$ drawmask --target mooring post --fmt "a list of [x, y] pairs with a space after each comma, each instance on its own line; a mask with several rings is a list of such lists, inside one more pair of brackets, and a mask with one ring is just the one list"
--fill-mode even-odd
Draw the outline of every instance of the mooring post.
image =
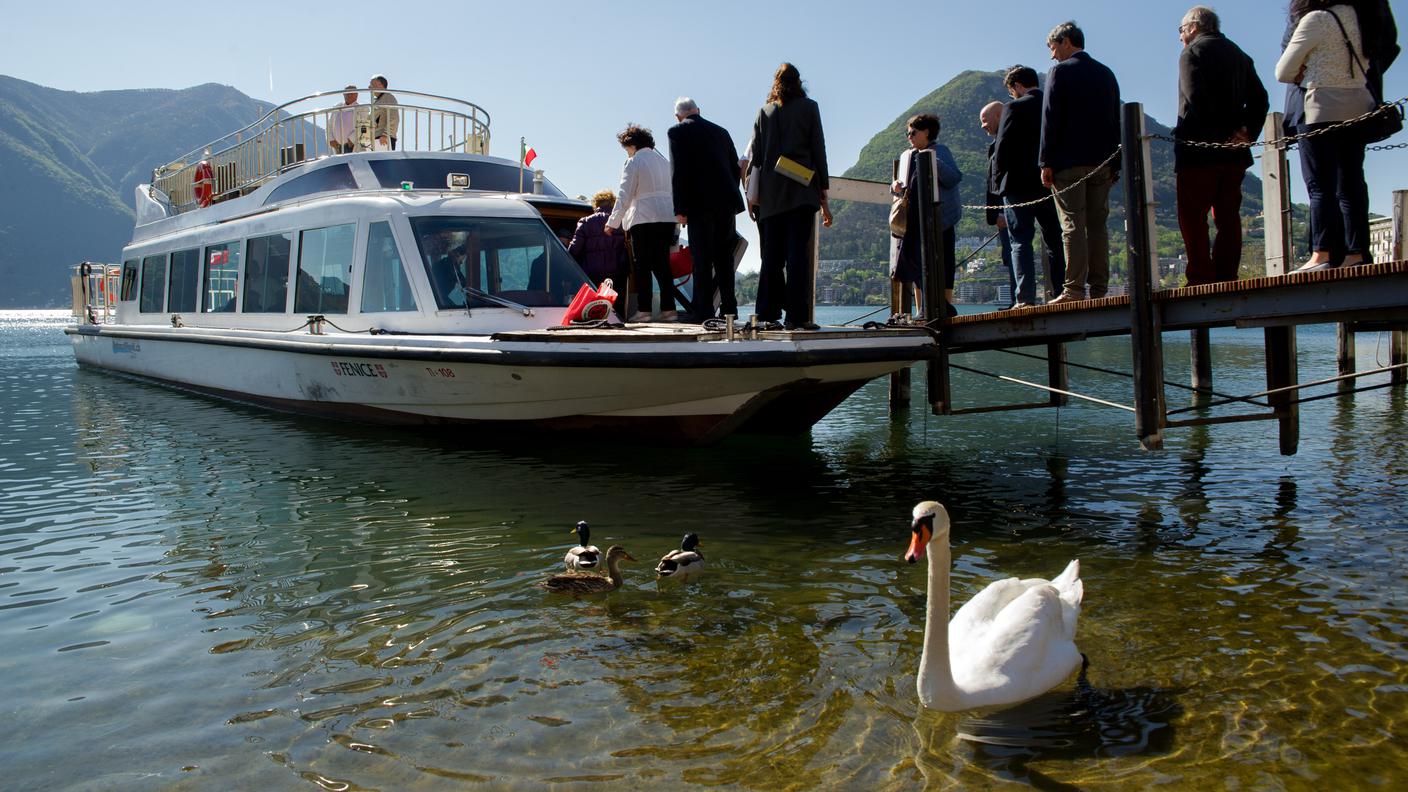
[[[1290, 387], [1298, 383], [1297, 348], [1294, 326], [1265, 327], [1265, 359], [1268, 390]], [[1278, 415], [1280, 453], [1287, 456], [1296, 455], [1298, 447], [1299, 431], [1297, 395], [1294, 390], [1268, 395], [1268, 402]]]
[[[1401, 365], [1408, 364], [1408, 330], [1392, 330], [1390, 334], [1390, 365]], [[1390, 382], [1395, 386], [1400, 387], [1408, 383], [1408, 369], [1399, 368], [1390, 372]]]
[[[911, 399], [911, 382], [912, 368], [906, 367], [891, 374], [889, 395], [890, 411], [892, 415], [907, 412]], [[912, 289], [900, 288], [897, 292], [892, 283], [890, 306], [892, 316], [899, 314], [910, 315], [912, 308]], [[897, 240], [890, 235], [890, 253], [892, 262], [897, 253]], [[898, 179], [899, 160], [892, 160], [892, 183]]]
[[[1282, 144], [1266, 145], [1262, 158], [1262, 169], [1264, 232], [1266, 276], [1283, 275], [1295, 268], [1289, 263], [1294, 260], [1291, 233], [1292, 224], [1290, 182], [1286, 146]], [[1263, 139], [1269, 142], [1282, 139], [1282, 115], [1279, 111], [1268, 114], [1263, 131]]]
[[1190, 331], [1192, 374], [1191, 385], [1200, 396], [1211, 394], [1213, 387], [1212, 363], [1210, 347], [1210, 330], [1206, 328], [1198, 328]]
[[1128, 254], [1136, 434], [1144, 450], [1159, 450], [1162, 446], [1162, 430], [1165, 417], [1161, 333], [1161, 323], [1152, 299], [1156, 262], [1152, 172], [1142, 103], [1125, 103], [1123, 107], [1122, 140], [1123, 150], [1123, 178], [1126, 197]]
[[814, 217], [814, 226], [811, 238], [810, 257], [810, 265], [808, 269], [807, 299], [807, 315], [805, 321], [810, 322], [815, 321], [816, 290], [819, 268], [819, 238], [823, 227], [822, 222], [822, 214], [819, 210]]
[[[925, 296], [924, 319], [932, 326], [942, 326], [948, 320], [948, 307], [944, 292], [945, 281], [946, 251], [941, 243], [939, 194], [935, 153], [931, 149], [917, 151], [917, 174], [911, 199], [918, 203], [920, 259], [924, 266]], [[952, 411], [947, 346], [941, 342], [929, 360], [927, 371], [928, 399], [934, 414], [947, 415]]]
[[[1338, 376], [1346, 376], [1352, 374], [1356, 371], [1355, 336], [1352, 325], [1346, 322], [1337, 323], [1337, 352], [1336, 359]], [[1345, 379], [1338, 382], [1338, 391], [1343, 394], [1348, 394], [1353, 392], [1356, 386], [1355, 379]]]

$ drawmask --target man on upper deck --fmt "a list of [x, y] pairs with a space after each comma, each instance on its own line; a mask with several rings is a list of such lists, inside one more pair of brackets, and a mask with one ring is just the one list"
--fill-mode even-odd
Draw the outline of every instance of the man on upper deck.
[[395, 107], [398, 103], [395, 97], [386, 90], [388, 83], [384, 75], [373, 75], [370, 81], [370, 88], [373, 97], [372, 108], [372, 133], [374, 150], [396, 150], [400, 113]]
[[326, 129], [328, 144], [334, 154], [350, 153], [356, 150], [358, 137], [357, 112], [356, 106], [359, 91], [354, 84], [345, 87], [344, 105], [329, 112]]
[[[1195, 6], [1186, 13], [1178, 30], [1184, 46], [1179, 65], [1179, 109], [1174, 134], [1178, 140], [1244, 144], [1256, 141], [1269, 106], [1268, 96], [1250, 57], [1220, 32], [1220, 19], [1209, 7]], [[1241, 207], [1243, 179], [1254, 160], [1248, 148], [1220, 149], [1177, 145], [1174, 151], [1178, 218], [1187, 256], [1187, 286], [1236, 280], [1242, 249]], [[1210, 244], [1207, 213], [1211, 210], [1217, 238]]]

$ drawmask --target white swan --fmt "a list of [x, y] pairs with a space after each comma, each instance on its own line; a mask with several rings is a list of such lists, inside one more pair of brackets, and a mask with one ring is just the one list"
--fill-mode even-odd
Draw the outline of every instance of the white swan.
[[905, 559], [912, 564], [924, 555], [926, 545], [934, 545], [928, 561], [928, 585], [924, 643], [917, 680], [918, 697], [924, 707], [947, 712], [1015, 704], [1034, 697], [1060, 684], [1081, 665], [1082, 657], [1074, 642], [1083, 590], [1076, 559], [1054, 580], [1008, 578], [991, 583], [949, 618], [951, 550], [949, 542], [950, 520], [943, 505], [929, 500], [913, 507], [912, 540]]

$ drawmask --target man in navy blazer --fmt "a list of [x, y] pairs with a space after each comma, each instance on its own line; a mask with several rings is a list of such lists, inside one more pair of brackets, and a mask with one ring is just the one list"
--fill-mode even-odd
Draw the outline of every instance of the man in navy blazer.
[[1084, 33], [1074, 22], [1065, 22], [1053, 29], [1046, 40], [1052, 59], [1058, 61], [1048, 72], [1042, 112], [1042, 126], [1039, 161], [1043, 185], [1056, 191], [1056, 207], [1061, 220], [1066, 258], [1066, 279], [1063, 291], [1052, 303], [1084, 300], [1088, 284], [1090, 299], [1105, 297], [1108, 285], [1109, 245], [1107, 226], [1109, 193], [1119, 174], [1120, 158], [1116, 155], [1108, 165], [1101, 165], [1119, 150], [1121, 130], [1119, 85], [1111, 70], [1084, 52]]
[[[993, 172], [995, 187], [1006, 206], [1007, 225], [1012, 241], [1014, 266], [1018, 287], [1014, 298], [1024, 306], [1035, 305], [1036, 295], [1034, 240], [1038, 226], [1049, 257], [1047, 274], [1051, 287], [1057, 291], [1063, 290], [1066, 270], [1062, 229], [1050, 190], [1042, 184], [1038, 161], [1040, 144], [1043, 97], [1036, 71], [1030, 67], [1018, 65], [1008, 70], [1004, 76], [1004, 86], [1013, 100], [1006, 105], [999, 123], [993, 150]], [[1029, 206], [1020, 205], [1044, 198], [1040, 203]]]
[[734, 253], [737, 242], [736, 215], [745, 209], [740, 192], [739, 156], [727, 130], [701, 117], [697, 104], [689, 97], [681, 97], [675, 104], [677, 124], [668, 130], [672, 168], [672, 191], [677, 222], [688, 227], [693, 269], [692, 318], [699, 323], [715, 316], [714, 295], [719, 292], [721, 314], [738, 316], [734, 282]]

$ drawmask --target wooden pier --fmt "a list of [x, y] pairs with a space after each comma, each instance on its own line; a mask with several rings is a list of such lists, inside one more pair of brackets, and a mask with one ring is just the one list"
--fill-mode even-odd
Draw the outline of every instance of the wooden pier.
[[[1291, 260], [1289, 194], [1284, 146], [1269, 145], [1263, 160], [1267, 254], [1267, 277], [1154, 291], [1157, 262], [1148, 146], [1142, 104], [1125, 104], [1122, 179], [1125, 189], [1130, 270], [1129, 295], [940, 319], [928, 324], [940, 342], [927, 370], [929, 403], [934, 414], [947, 415], [1063, 406], [1075, 397], [1132, 412], [1138, 440], [1147, 451], [1161, 448], [1165, 429], [1221, 423], [1277, 420], [1281, 454], [1296, 454], [1299, 434], [1298, 395], [1303, 387], [1339, 383], [1339, 393], [1353, 393], [1358, 377], [1388, 373], [1391, 387], [1408, 384], [1408, 219], [1408, 193], [1396, 193], [1391, 240], [1385, 246], [1393, 261], [1310, 273], [1286, 273]], [[1126, 406], [1070, 391], [1065, 345], [1091, 338], [1125, 335], [1131, 338], [1133, 400]], [[1263, 331], [1267, 388], [1258, 394], [1220, 398], [1212, 392], [1213, 370], [1207, 331], [1229, 327]], [[1166, 409], [1163, 357], [1164, 333], [1189, 330], [1193, 365], [1192, 389], [1200, 394], [1201, 408], [1233, 403], [1261, 405], [1262, 413], [1180, 418], [1189, 409]], [[950, 372], [956, 368], [1044, 391], [1043, 401], [955, 409], [952, 402]], [[1339, 324], [1339, 376], [1311, 383], [1298, 382], [1295, 329], [1299, 324]], [[965, 353], [1044, 346], [1048, 381], [1039, 383], [966, 367], [952, 359]], [[1391, 359], [1386, 368], [1355, 372], [1353, 334], [1370, 331], [1391, 333]], [[937, 207], [921, 215], [921, 244], [928, 284], [943, 283], [944, 251], [936, 243]], [[833, 178], [833, 198], [888, 203], [888, 185]], [[920, 206], [929, 206], [934, 156], [921, 152], [919, 189]], [[891, 407], [906, 408], [910, 391], [908, 370], [892, 377]], [[925, 317], [947, 317], [942, 289], [927, 288]], [[1267, 139], [1279, 136], [1279, 113], [1267, 117]]]

